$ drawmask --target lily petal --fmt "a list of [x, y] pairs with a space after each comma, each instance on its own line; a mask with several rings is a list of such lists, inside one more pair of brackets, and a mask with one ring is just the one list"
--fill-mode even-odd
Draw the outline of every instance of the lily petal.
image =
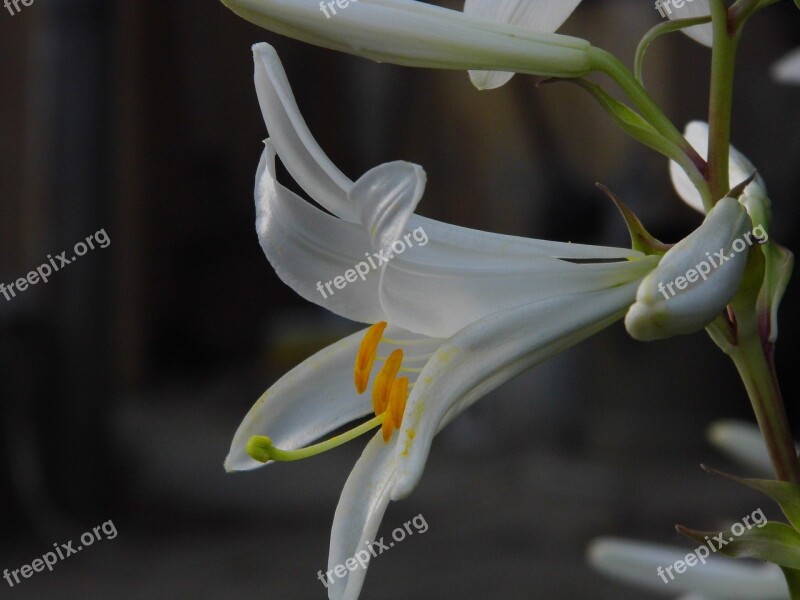
[[274, 48], [265, 42], [252, 46], [255, 66], [254, 80], [261, 111], [274, 145], [286, 168], [298, 184], [317, 202], [327, 210], [340, 218], [354, 222], [358, 221], [357, 211], [347, 199], [347, 194], [353, 183], [330, 160], [321, 149], [310, 132], [299, 110], [281, 62]]
[[[734, 198], [727, 197], [720, 200], [697, 229], [670, 249], [664, 256], [656, 269], [645, 278], [637, 292], [636, 301], [626, 315], [625, 324], [630, 335], [639, 341], [650, 341], [694, 332], [703, 328], [721, 313], [738, 289], [747, 261], [750, 244], [745, 242], [744, 235], [751, 226], [751, 221], [743, 205]], [[743, 248], [734, 249], [734, 242], [741, 242]], [[704, 273], [700, 269], [701, 262], [707, 269]], [[694, 271], [694, 279], [689, 275]]]
[[233, 439], [225, 465], [226, 471], [242, 471], [264, 466], [250, 457], [245, 451], [246, 444], [253, 435], [268, 435], [277, 447], [289, 449], [299, 448], [349, 422], [364, 416], [372, 411], [371, 402], [367, 395], [358, 395], [353, 384], [353, 363], [365, 330], [351, 335], [321, 350], [284, 375], [257, 400], [240, 425]]
[[524, 264], [514, 260], [500, 261], [491, 265], [473, 260], [470, 255], [454, 256], [449, 263], [432, 263], [426, 247], [413, 247], [393, 259], [386, 267], [381, 280], [380, 301], [391, 322], [410, 330], [440, 337], [450, 337], [468, 325], [496, 312], [533, 301], [576, 293], [602, 290], [640, 280], [656, 267], [656, 257], [601, 264], [578, 264], [542, 255], [526, 259]]
[[[394, 444], [384, 444], [380, 431], [370, 440], [348, 478], [336, 509], [332, 529], [328, 565], [329, 570], [344, 564], [346, 560], [355, 556], [360, 551], [371, 557], [366, 545], [374, 541], [390, 499], [390, 491], [395, 472]], [[336, 578], [329, 585], [328, 592], [330, 600], [357, 600], [365, 579], [367, 568], [360, 566], [340, 579]]]
[[[372, 402], [369, 394], [358, 395], [354, 387], [352, 367], [366, 329], [349, 336], [319, 351], [288, 372], [269, 388], [256, 402], [246, 416], [235, 434], [225, 465], [227, 471], [249, 470], [262, 466], [245, 452], [245, 446], [253, 435], [268, 435], [277, 447], [290, 450], [302, 447], [346, 424], [372, 412]], [[429, 340], [390, 325], [383, 334], [388, 337], [416, 340]], [[411, 360], [418, 353], [430, 352], [430, 347], [411, 345], [406, 354]]]
[[[674, 188], [682, 199], [691, 207], [701, 213], [706, 213], [700, 195], [683, 170], [676, 162], [670, 161], [670, 172]], [[729, 168], [731, 189], [748, 179], [756, 170], [755, 166], [740, 152], [735, 148], [731, 146]], [[685, 127], [685, 138], [703, 158], [707, 158], [709, 127], [707, 123], [700, 121], [692, 121]], [[756, 178], [746, 189], [745, 196], [752, 195], [766, 198], [765, 182], [758, 174]], [[747, 203], [745, 198], [742, 203]]]
[[391, 495], [393, 501], [405, 497], [412, 491], [421, 476], [435, 434], [462, 411], [490, 391], [525, 370], [601, 330], [621, 317], [634, 296], [637, 284], [633, 283], [600, 292], [592, 292], [546, 299], [501, 311], [469, 326], [442, 345], [428, 362], [419, 376], [408, 401], [397, 444], [398, 474]]
[[[554, 32], [564, 23], [582, 0], [466, 0], [463, 13], [496, 22], [505, 23], [525, 28], [531, 31], [548, 32]], [[499, 71], [470, 71], [471, 82], [479, 89], [484, 90], [499, 88], [506, 83], [513, 77], [514, 73]]]
[[782, 83], [793, 84], [800, 84], [800, 47], [785, 56], [773, 66], [772, 75], [775, 80]]
[[407, 162], [397, 161], [378, 166], [370, 170], [356, 182], [349, 195], [350, 201], [360, 209], [359, 221], [369, 234], [373, 249], [378, 250], [388, 248], [393, 242], [400, 240], [408, 222], [424, 193], [426, 181], [425, 171], [420, 166]]
[[[687, 0], [679, 9], [672, 5], [666, 7], [668, 17], [672, 20], [676, 20], [707, 16], [711, 14], [708, 0]], [[696, 41], [711, 48], [713, 40], [713, 27], [711, 23], [698, 25], [683, 29], [682, 32]]]
[[257, 172], [256, 199], [256, 227], [262, 248], [279, 277], [303, 298], [346, 318], [361, 322], [372, 323], [387, 319], [379, 303], [380, 272], [375, 270], [368, 271], [364, 280], [357, 280], [340, 289], [331, 286], [326, 290], [324, 285], [364, 261], [371, 248], [371, 243], [363, 227], [340, 219], [323, 212], [278, 183], [275, 170], [275, 149], [268, 140]]
[[[763, 600], [783, 600], [789, 598], [780, 568], [774, 565], [754, 566], [738, 560], [715, 554], [707, 559], [707, 564], [697, 564], [668, 582], [670, 591], [699, 593], [708, 599], [731, 600], [752, 600], [756, 598]], [[624, 582], [636, 585], [640, 588], [664, 592], [665, 582], [656, 572], [659, 567], [663, 569], [680, 560], [684, 560], [689, 550], [617, 538], [606, 537], [594, 540], [589, 547], [587, 553], [589, 563], [597, 570]]]
[[561, 77], [581, 77], [590, 71], [589, 44], [586, 40], [550, 33], [537, 33], [518, 27], [487, 21], [427, 3], [410, 0], [359, 0], [339, 9], [335, 15], [324, 15], [318, 0], [222, 0], [225, 5], [240, 16], [266, 29], [326, 48], [350, 53], [381, 62], [420, 67], [466, 70], [471, 69], [486, 69]]

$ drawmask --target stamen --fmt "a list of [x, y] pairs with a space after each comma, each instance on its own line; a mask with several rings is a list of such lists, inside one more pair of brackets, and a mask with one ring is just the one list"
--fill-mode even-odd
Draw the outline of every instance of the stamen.
[[258, 462], [265, 463], [271, 460], [285, 462], [305, 459], [326, 452], [358, 437], [383, 424], [384, 420], [391, 420], [390, 416], [384, 413], [340, 435], [308, 447], [295, 450], [285, 450], [275, 447], [269, 437], [263, 436], [253, 436], [248, 442], [245, 449], [248, 455]]
[[373, 406], [375, 414], [381, 414], [386, 411], [388, 404], [391, 387], [400, 369], [403, 357], [403, 351], [399, 349], [395, 349], [391, 354], [378, 374], [375, 379], [372, 392]]
[[387, 322], [383, 321], [375, 324], [370, 327], [362, 340], [356, 357], [354, 371], [354, 380], [355, 386], [359, 394], [363, 393], [367, 387], [373, 364], [377, 354], [377, 348], [381, 340], [381, 338], [387, 326]]
[[388, 442], [394, 430], [400, 428], [402, 421], [408, 395], [408, 379], [404, 377], [394, 380], [389, 397], [389, 403], [386, 414], [386, 417], [382, 424], [382, 433], [384, 442]]
[[389, 405], [389, 411], [391, 415], [393, 424], [396, 429], [401, 426], [408, 396], [408, 378], [402, 377], [395, 381], [390, 394]]

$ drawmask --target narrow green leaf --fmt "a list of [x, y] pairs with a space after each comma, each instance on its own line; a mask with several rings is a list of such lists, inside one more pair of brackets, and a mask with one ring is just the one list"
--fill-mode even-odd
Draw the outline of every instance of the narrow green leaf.
[[800, 600], [800, 570], [787, 568], [782, 568], [782, 571], [786, 580], [791, 600]]
[[729, 531], [723, 532], [707, 532], [694, 530], [681, 526], [676, 526], [677, 532], [705, 545], [712, 544], [713, 550], [735, 558], [750, 558], [762, 560], [793, 569], [800, 569], [800, 534], [786, 524], [775, 522], [768, 522], [761, 526], [746, 530], [738, 538]]
[[587, 91], [598, 101], [600, 105], [611, 117], [614, 122], [618, 125], [629, 135], [638, 141], [680, 164], [685, 160], [686, 156], [678, 146], [664, 137], [645, 119], [638, 113], [623, 103], [615, 99], [600, 86], [583, 79], [563, 79], [559, 81], [567, 81], [578, 85]]
[[783, 512], [795, 530], [800, 531], [800, 486], [789, 482], [774, 480], [740, 478], [703, 465], [703, 469], [710, 473], [721, 476], [737, 483], [766, 495], [779, 504]]
[[794, 264], [794, 258], [793, 253], [784, 247], [772, 241], [768, 242], [762, 246], [766, 260], [766, 269], [764, 283], [759, 301], [759, 307], [763, 315], [769, 319], [769, 341], [774, 343], [777, 339], [778, 331], [778, 310], [792, 273]]
[[643, 253], [646, 255], [657, 255], [662, 256], [668, 251], [671, 246], [661, 242], [650, 234], [645, 228], [635, 213], [615, 194], [603, 184], [597, 183], [596, 186], [608, 196], [620, 212], [628, 228], [631, 239], [632, 249]]

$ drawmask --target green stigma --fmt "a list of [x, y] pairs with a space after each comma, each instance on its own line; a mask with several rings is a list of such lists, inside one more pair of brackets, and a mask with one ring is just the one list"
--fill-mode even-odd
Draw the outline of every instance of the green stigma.
[[275, 447], [268, 436], [252, 436], [245, 446], [246, 453], [255, 460], [261, 463], [265, 463], [271, 460], [285, 462], [305, 459], [326, 452], [358, 437], [382, 425], [387, 413], [383, 413], [340, 435], [307, 447], [295, 450], [285, 450]]

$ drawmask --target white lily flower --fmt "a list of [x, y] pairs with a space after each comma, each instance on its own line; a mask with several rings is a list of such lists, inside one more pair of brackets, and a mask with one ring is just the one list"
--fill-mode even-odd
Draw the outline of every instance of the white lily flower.
[[696, 230], [674, 246], [664, 255], [658, 267], [645, 278], [637, 291], [636, 302], [627, 313], [625, 323], [627, 330], [636, 340], [649, 341], [695, 332], [705, 327], [719, 315], [738, 290], [747, 261], [749, 246], [754, 242], [752, 237], [746, 242], [745, 234], [749, 235], [750, 219], [743, 205], [735, 198], [727, 197], [719, 201]]
[[[582, 0], [465, 0], [464, 13], [492, 21], [504, 23], [525, 28], [531, 31], [546, 32], [555, 32], [566, 20]], [[506, 83], [513, 77], [514, 73], [493, 71], [470, 71], [471, 82], [479, 89], [484, 90], [499, 88]]]
[[[675, 6], [676, 0], [663, 0], [655, 4], [657, 8], [663, 15], [666, 11], [666, 16], [671, 20], [677, 20], [707, 16], [711, 14], [708, 0], [682, 0], [679, 7]], [[697, 25], [683, 29], [682, 32], [696, 41], [711, 48], [713, 40], [713, 27], [711, 23]]]
[[782, 83], [791, 84], [800, 84], [800, 48], [797, 48], [785, 56], [774, 65], [772, 69], [772, 75], [775, 80]]
[[[479, 69], [515, 72], [558, 77], [578, 77], [586, 75], [590, 70], [589, 44], [586, 40], [550, 33], [540, 33], [521, 27], [496, 22], [414, 0], [344, 0], [345, 9], [337, 2], [321, 2], [317, 0], [222, 0], [225, 5], [242, 17], [269, 30], [320, 46], [353, 54], [378, 61], [410, 66], [464, 70]], [[339, 9], [333, 15], [322, 10], [326, 5], [330, 9]]]
[[[226, 470], [250, 470], [272, 460], [293, 460], [318, 454], [379, 426], [380, 430], [367, 445], [345, 486], [333, 521], [329, 566], [341, 565], [374, 538], [389, 501], [408, 494], [421, 475], [434, 434], [467, 407], [510, 378], [622, 318], [640, 282], [659, 260], [631, 250], [532, 240], [463, 229], [412, 214], [424, 190], [424, 171], [413, 164], [397, 162], [379, 166], [353, 183], [336, 168], [317, 145], [298, 110], [280, 61], [270, 45], [254, 46], [255, 80], [262, 111], [271, 135], [258, 170], [256, 184], [257, 229], [263, 250], [281, 278], [302, 296], [350, 319], [375, 324], [322, 350], [282, 377], [257, 401], [236, 432], [225, 464]], [[316, 284], [363, 261], [366, 254], [386, 248], [408, 229], [425, 231], [426, 244], [404, 250], [364, 277], [323, 299]], [[331, 599], [357, 599], [366, 573], [360, 568], [328, 583]], [[329, 213], [318, 209], [276, 182], [274, 161], [276, 153], [302, 188]], [[303, 447], [347, 423], [374, 413], [374, 418], [351, 431], [311, 447]], [[362, 394], [372, 383], [372, 399]], [[373, 363], [383, 364], [373, 378]]]
[[[708, 429], [706, 433], [708, 441], [720, 452], [736, 462], [754, 469], [763, 477], [774, 477], [774, 468], [763, 436], [755, 423], [737, 420], [726, 419], [714, 422]], [[800, 454], [800, 447], [795, 444], [796, 450]]]
[[606, 537], [593, 540], [587, 551], [587, 560], [593, 568], [620, 581], [648, 590], [666, 595], [686, 594], [680, 600], [785, 600], [790, 597], [780, 567], [772, 564], [755, 565], [717, 554], [708, 557], [705, 564], [698, 563], [665, 582], [659, 573], [679, 560], [683, 561], [692, 550], [616, 538]]
[[[705, 213], [701, 196], [681, 167], [676, 162], [670, 161], [670, 174], [674, 188], [681, 198], [692, 208], [701, 213]], [[732, 146], [730, 150], [729, 167], [729, 189], [733, 189], [756, 173], [756, 167], [742, 153]], [[706, 159], [708, 154], [708, 145], [709, 127], [706, 122], [698, 121], [691, 121], [685, 128], [684, 135], [687, 141], [691, 144], [701, 157]], [[754, 202], [769, 203], [765, 183], [759, 174], [746, 188], [740, 200], [747, 208]]]

